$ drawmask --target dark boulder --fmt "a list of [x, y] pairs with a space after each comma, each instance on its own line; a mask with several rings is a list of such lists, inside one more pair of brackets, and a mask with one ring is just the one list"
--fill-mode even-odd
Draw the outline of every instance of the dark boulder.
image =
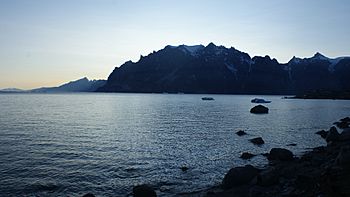
[[254, 178], [258, 175], [259, 171], [258, 169], [250, 165], [247, 165], [243, 167], [237, 167], [230, 169], [228, 173], [225, 176], [223, 180], [222, 185], [224, 189], [229, 189], [236, 186], [248, 184], [252, 181], [253, 177]]
[[136, 197], [155, 197], [157, 196], [156, 193], [153, 188], [148, 185], [144, 184], [143, 185], [139, 185], [134, 187], [133, 190], [133, 196]]
[[328, 132], [324, 130], [322, 130], [315, 133], [321, 136], [321, 137], [325, 139], [327, 136]]
[[337, 164], [345, 168], [346, 168], [350, 169], [350, 146], [344, 146], [340, 151], [336, 159]]
[[344, 129], [340, 135], [338, 136], [338, 140], [341, 141], [350, 141], [350, 128], [346, 128], [348, 129]]
[[254, 106], [250, 111], [250, 113], [262, 114], [267, 113], [268, 113], [269, 109], [266, 107], [262, 105], [256, 105], [258, 106]]
[[187, 166], [183, 166], [179, 168], [184, 172], [188, 170], [189, 168]]
[[348, 128], [349, 128], [350, 124], [350, 122], [345, 122], [341, 121], [343, 122], [336, 122], [334, 123], [337, 127], [341, 129]]
[[339, 134], [336, 128], [333, 126], [333, 128], [332, 126], [328, 132], [327, 131], [326, 141], [329, 142], [337, 141], [339, 136]]
[[265, 143], [263, 139], [261, 137], [257, 137], [257, 138], [250, 139], [249, 142], [250, 140], [253, 144], [257, 145], [261, 145]]
[[241, 154], [240, 158], [245, 159], [250, 159], [255, 156], [257, 155], [253, 154], [252, 154], [248, 152], [245, 152]]
[[282, 148], [272, 148], [270, 151], [269, 156], [268, 154], [268, 159], [271, 160], [290, 161], [293, 160], [293, 156], [294, 157], [292, 152], [286, 149]]
[[269, 186], [277, 184], [279, 181], [279, 174], [277, 170], [273, 168], [271, 168], [266, 170], [265, 170], [260, 173], [259, 174], [257, 177], [257, 184], [263, 186]]
[[350, 117], [346, 117], [340, 120], [342, 122], [350, 122]]
[[240, 130], [237, 132], [236, 133], [238, 136], [242, 136], [247, 134], [245, 131], [241, 130]]

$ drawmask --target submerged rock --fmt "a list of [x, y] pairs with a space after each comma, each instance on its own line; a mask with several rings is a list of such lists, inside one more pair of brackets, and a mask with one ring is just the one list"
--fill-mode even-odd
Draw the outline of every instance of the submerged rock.
[[245, 159], [250, 159], [255, 156], [257, 155], [253, 154], [252, 154], [248, 152], [245, 152], [241, 154], [240, 158]]
[[188, 170], [189, 168], [186, 166], [182, 166], [180, 169], [184, 172]]
[[236, 133], [238, 136], [242, 136], [247, 134], [245, 131], [241, 130], [240, 130], [237, 132]]
[[230, 169], [228, 173], [225, 176], [223, 180], [222, 185], [224, 189], [229, 189], [233, 187], [250, 183], [252, 179], [256, 177], [258, 175], [259, 171], [258, 169], [250, 165], [247, 165], [243, 167], [237, 167]]
[[250, 111], [250, 113], [254, 113], [259, 114], [268, 113], [269, 109], [266, 107], [262, 105], [256, 105], [258, 106], [254, 106]]
[[153, 188], [148, 185], [144, 184], [143, 185], [139, 185], [134, 187], [133, 190], [133, 196], [136, 197], [155, 197], [157, 196], [156, 193]]
[[257, 145], [261, 145], [265, 143], [263, 139], [261, 137], [257, 137], [257, 138], [250, 139], [249, 142], [250, 140], [253, 144]]
[[269, 156], [268, 154], [268, 159], [271, 160], [290, 161], [293, 160], [293, 156], [294, 157], [292, 152], [286, 149], [282, 148], [272, 148], [270, 151]]

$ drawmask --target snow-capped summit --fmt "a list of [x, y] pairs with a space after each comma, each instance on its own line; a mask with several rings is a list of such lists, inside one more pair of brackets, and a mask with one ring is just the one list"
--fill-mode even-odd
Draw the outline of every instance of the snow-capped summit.
[[194, 45], [190, 46], [186, 45], [181, 45], [176, 48], [178, 48], [185, 52], [185, 53], [189, 53], [191, 55], [196, 55], [200, 50], [204, 49], [204, 46], [202, 45]]

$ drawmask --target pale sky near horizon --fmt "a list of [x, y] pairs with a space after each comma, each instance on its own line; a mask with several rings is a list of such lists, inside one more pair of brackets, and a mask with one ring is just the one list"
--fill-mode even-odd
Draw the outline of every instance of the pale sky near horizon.
[[91, 79], [106, 79], [115, 67], [120, 65], [129, 60], [138, 61], [139, 57], [161, 49], [168, 45], [178, 45], [183, 44], [192, 45], [201, 44], [206, 45], [211, 42], [228, 47], [232, 46], [239, 50], [246, 52], [252, 57], [258, 55], [268, 55], [282, 63], [287, 62], [294, 56], [303, 57], [309, 57], [318, 51], [329, 57], [350, 56], [350, 1], [344, 0], [270, 0], [266, 1], [258, 0], [180, 0], [176, 1], [164, 0], [58, 0], [0, 0], [0, 89], [10, 87], [26, 89], [44, 86], [54, 86], [84, 77]]

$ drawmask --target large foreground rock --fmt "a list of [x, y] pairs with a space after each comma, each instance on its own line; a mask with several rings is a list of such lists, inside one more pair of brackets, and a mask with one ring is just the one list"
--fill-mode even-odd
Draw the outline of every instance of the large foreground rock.
[[139, 185], [134, 187], [133, 190], [133, 196], [136, 197], [155, 197], [157, 196], [156, 193], [153, 188], [145, 184], [143, 185]]
[[247, 165], [243, 167], [237, 167], [230, 169], [228, 173], [225, 176], [223, 180], [222, 185], [224, 189], [229, 189], [233, 187], [250, 183], [252, 179], [258, 175], [259, 171], [258, 169], [250, 165]]
[[254, 107], [250, 110], [250, 114], [251, 113], [261, 114], [268, 113], [269, 109], [266, 107], [262, 105], [258, 105]]
[[269, 155], [268, 153], [268, 159], [271, 160], [290, 161], [293, 160], [293, 153], [290, 151], [286, 149], [282, 148], [273, 148], [270, 151]]
[[338, 140], [341, 141], [350, 141], [350, 128], [346, 128], [348, 129], [344, 129], [340, 135], [338, 136]]

